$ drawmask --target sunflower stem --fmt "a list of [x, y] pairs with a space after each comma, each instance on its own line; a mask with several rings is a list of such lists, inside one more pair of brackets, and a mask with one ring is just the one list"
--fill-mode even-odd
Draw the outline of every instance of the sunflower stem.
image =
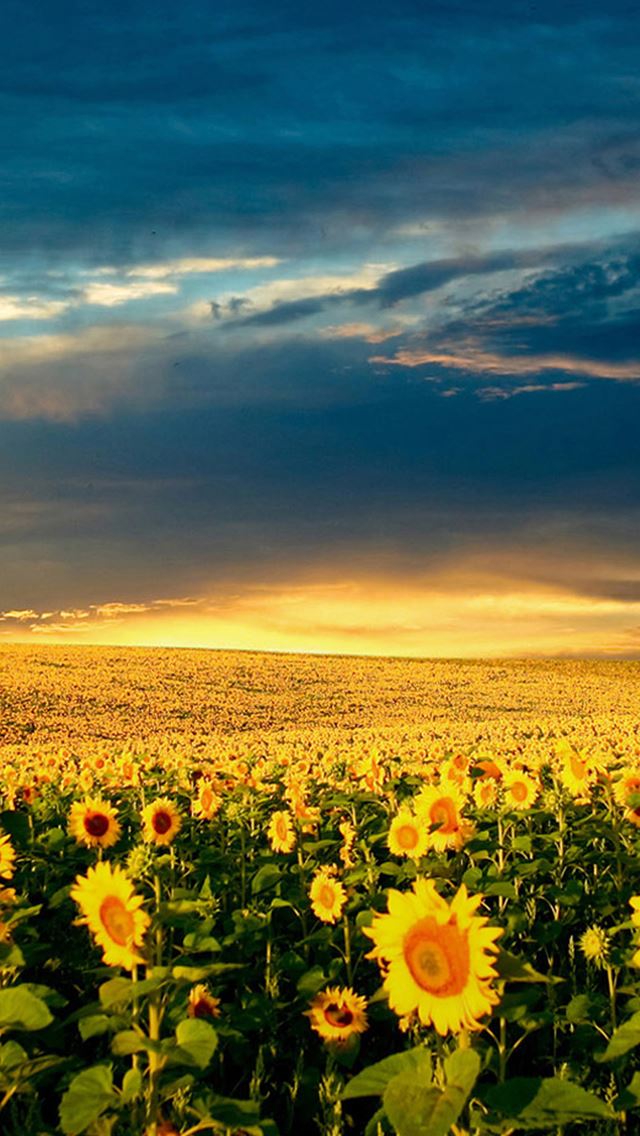
[[351, 950], [351, 940], [349, 917], [345, 914], [343, 921], [344, 943], [344, 957], [348, 984], [351, 988], [353, 984], [353, 972]]

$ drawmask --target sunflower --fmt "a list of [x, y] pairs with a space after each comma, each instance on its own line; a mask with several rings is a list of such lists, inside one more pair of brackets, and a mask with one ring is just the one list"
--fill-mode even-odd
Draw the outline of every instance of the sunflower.
[[182, 819], [179, 811], [173, 802], [167, 798], [159, 798], [148, 805], [142, 810], [143, 832], [143, 839], [148, 842], [152, 842], [158, 845], [167, 845], [171, 843], [181, 828]]
[[527, 810], [534, 802], [539, 792], [539, 783], [527, 774], [519, 770], [514, 770], [504, 775], [503, 779], [504, 797], [505, 806], [509, 809], [518, 811]]
[[586, 760], [578, 753], [569, 747], [565, 746], [561, 748], [561, 763], [559, 773], [560, 781], [564, 787], [578, 803], [586, 803], [590, 798], [592, 784], [595, 778], [595, 773]]
[[349, 819], [346, 819], [340, 823], [339, 828], [343, 841], [339, 854], [340, 859], [344, 867], [348, 869], [354, 866], [355, 862], [353, 856], [353, 852], [357, 834], [355, 827]]
[[116, 843], [121, 831], [121, 827], [117, 819], [116, 813], [110, 803], [96, 798], [87, 798], [85, 802], [75, 802], [71, 807], [68, 824], [69, 832], [78, 842], [90, 848], [97, 847], [107, 848]]
[[366, 1012], [367, 1003], [365, 998], [357, 994], [350, 988], [331, 987], [316, 995], [310, 1004], [311, 1009], [304, 1013], [310, 1019], [311, 1028], [325, 1040], [339, 1044], [345, 1042], [353, 1036], [364, 1032], [369, 1027]]
[[211, 784], [207, 781], [202, 781], [198, 786], [196, 795], [191, 806], [192, 815], [197, 819], [212, 819], [219, 810], [222, 804], [222, 798], [216, 793]]
[[429, 841], [429, 834], [424, 821], [419, 820], [407, 807], [401, 808], [392, 821], [388, 835], [388, 845], [392, 855], [405, 856], [417, 860], [426, 853]]
[[597, 966], [604, 966], [608, 963], [609, 959], [610, 938], [606, 931], [600, 927], [595, 925], [586, 929], [580, 937], [579, 942], [580, 949], [585, 958]]
[[436, 851], [451, 849], [459, 850], [473, 833], [473, 826], [459, 814], [463, 798], [455, 788], [436, 785], [423, 788], [415, 801], [415, 813], [419, 820], [426, 824], [429, 830], [427, 839], [428, 845]]
[[476, 780], [473, 791], [474, 801], [478, 809], [490, 809], [495, 805], [498, 794], [498, 781], [492, 778], [481, 778]]
[[272, 816], [267, 830], [267, 834], [273, 851], [287, 853], [292, 851], [296, 843], [296, 834], [293, 826], [290, 812], [283, 810], [275, 812]]
[[437, 892], [432, 880], [418, 879], [409, 893], [390, 890], [388, 914], [376, 914], [371, 928], [362, 928], [375, 944], [367, 957], [377, 959], [385, 975], [384, 985], [391, 1007], [400, 1018], [416, 1012], [424, 1026], [433, 1025], [439, 1034], [480, 1028], [479, 1020], [498, 1002], [498, 994], [490, 985], [496, 974], [494, 966], [497, 949], [495, 943], [503, 929], [487, 927], [487, 918], [474, 914], [482, 901], [482, 896], [470, 897], [463, 884], [449, 905]]
[[9, 879], [13, 877], [16, 854], [9, 836], [5, 834], [0, 834], [0, 878]]
[[316, 873], [312, 881], [309, 893], [313, 912], [322, 922], [333, 923], [340, 917], [347, 900], [347, 896], [344, 886], [334, 878], [334, 868], [320, 868]]
[[220, 1017], [220, 999], [212, 995], [205, 984], [197, 984], [190, 990], [187, 1007], [187, 1013], [189, 1017], [197, 1018]]
[[87, 876], [78, 876], [71, 890], [70, 894], [82, 911], [82, 917], [76, 921], [80, 924], [86, 924], [103, 952], [103, 962], [109, 966], [120, 966], [131, 971], [135, 964], [142, 961], [135, 949], [142, 946], [145, 933], [150, 922], [149, 916], [142, 910], [143, 898], [135, 893], [132, 883], [119, 866], [113, 867], [105, 862], [100, 862], [88, 870]]
[[634, 769], [626, 772], [614, 785], [613, 790], [614, 798], [625, 810], [624, 817], [636, 826], [640, 826], [640, 806], [631, 804], [631, 799], [636, 796], [640, 797], [640, 770]]

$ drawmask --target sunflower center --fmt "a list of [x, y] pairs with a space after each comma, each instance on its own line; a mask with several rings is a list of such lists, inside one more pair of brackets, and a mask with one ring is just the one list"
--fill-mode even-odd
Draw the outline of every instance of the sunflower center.
[[202, 792], [201, 797], [201, 805], [204, 811], [208, 811], [212, 807], [213, 803], [213, 796], [212, 792], [209, 788], [205, 788]]
[[396, 836], [398, 843], [402, 848], [410, 850], [417, 846], [419, 838], [419, 834], [415, 826], [406, 824], [399, 827], [396, 832]]
[[324, 1016], [329, 1025], [339, 1028], [347, 1028], [353, 1022], [354, 1016], [351, 1010], [334, 1002], [328, 1005], [324, 1010]]
[[84, 819], [84, 827], [86, 831], [90, 836], [98, 838], [106, 834], [109, 827], [109, 819], [105, 814], [99, 813], [88, 813]]
[[276, 833], [279, 840], [283, 841], [287, 839], [288, 833], [288, 827], [285, 818], [279, 817], [276, 823]]
[[444, 797], [435, 801], [430, 810], [430, 821], [432, 825], [437, 825], [440, 832], [447, 833], [454, 832], [458, 827], [456, 810], [453, 802], [450, 798]]
[[572, 772], [575, 778], [579, 780], [584, 779], [586, 772], [586, 765], [582, 760], [574, 756], [571, 756], [570, 763]]
[[135, 927], [133, 915], [127, 909], [122, 900], [115, 896], [106, 896], [100, 907], [100, 920], [110, 938], [120, 946], [125, 946], [132, 940]]
[[524, 782], [515, 782], [511, 787], [511, 793], [514, 800], [520, 802], [524, 801], [527, 796], [527, 789]]
[[156, 833], [163, 835], [167, 833], [172, 827], [172, 819], [168, 812], [160, 810], [153, 816], [153, 827]]
[[404, 939], [403, 948], [404, 959], [416, 984], [429, 993], [438, 997], [449, 997], [458, 995], [464, 988], [469, 978], [470, 966], [468, 938], [460, 932], [455, 923], [439, 924], [430, 916], [419, 921], [411, 927]]
[[333, 907], [335, 900], [335, 893], [333, 887], [329, 884], [324, 884], [321, 889], [319, 895], [319, 899], [320, 905], [328, 909]]

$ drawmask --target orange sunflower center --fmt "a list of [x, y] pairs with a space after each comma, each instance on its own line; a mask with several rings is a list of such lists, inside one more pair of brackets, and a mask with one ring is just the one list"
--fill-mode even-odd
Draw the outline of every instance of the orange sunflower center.
[[580, 759], [574, 756], [571, 756], [570, 761], [571, 770], [574, 776], [577, 780], [581, 780], [585, 778], [587, 772], [585, 763]]
[[204, 810], [208, 810], [212, 807], [213, 803], [213, 795], [211, 789], [206, 788], [201, 791], [201, 806]]
[[87, 813], [84, 818], [84, 827], [87, 833], [91, 836], [97, 838], [105, 835], [109, 828], [109, 819], [105, 814], [97, 813]]
[[444, 925], [438, 924], [433, 917], [429, 916], [414, 924], [405, 937], [403, 945], [404, 959], [415, 983], [430, 994], [440, 997], [456, 996], [464, 989], [470, 973], [470, 960], [468, 939], [453, 922]]
[[320, 890], [318, 898], [320, 905], [328, 909], [333, 908], [335, 901], [335, 889], [329, 884], [323, 884]]
[[415, 826], [407, 824], [399, 827], [396, 831], [396, 838], [398, 843], [402, 848], [410, 850], [417, 846], [419, 838], [419, 834]]
[[324, 1016], [329, 1025], [339, 1028], [347, 1028], [353, 1021], [354, 1016], [351, 1010], [335, 1002], [333, 1002], [324, 1008]]
[[279, 840], [283, 841], [287, 839], [288, 835], [288, 826], [285, 817], [278, 817], [276, 823], [276, 834]]
[[120, 898], [116, 896], [107, 896], [100, 907], [100, 920], [110, 938], [120, 946], [125, 946], [132, 940], [135, 927], [133, 916], [127, 909]]
[[511, 787], [511, 794], [514, 800], [518, 802], [521, 802], [525, 800], [527, 796], [527, 788], [524, 782], [515, 782]]
[[169, 813], [160, 809], [154, 814], [152, 824], [154, 831], [160, 835], [166, 834], [172, 828], [172, 819]]
[[451, 798], [447, 797], [442, 797], [435, 801], [431, 807], [429, 815], [431, 824], [439, 826], [439, 831], [445, 833], [455, 832], [458, 827], [458, 819], [455, 805]]

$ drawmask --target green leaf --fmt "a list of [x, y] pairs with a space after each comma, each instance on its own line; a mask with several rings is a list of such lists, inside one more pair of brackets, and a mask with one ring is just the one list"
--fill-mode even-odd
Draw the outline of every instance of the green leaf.
[[315, 966], [304, 973], [297, 982], [297, 991], [300, 996], [306, 998], [313, 997], [329, 980], [323, 969], [319, 966]]
[[135, 997], [141, 997], [160, 988], [166, 981], [167, 971], [165, 967], [162, 973], [135, 983], [131, 980], [121, 977], [111, 979], [101, 985], [99, 989], [100, 1002], [105, 1009], [111, 1009], [117, 1006], [124, 1006], [132, 1002]]
[[180, 1022], [176, 1029], [176, 1039], [179, 1047], [171, 1054], [171, 1063], [181, 1063], [189, 1065], [195, 1065], [201, 1069], [206, 1069], [216, 1049], [218, 1040], [215, 1029], [208, 1023], [199, 1018], [187, 1018]]
[[500, 1085], [491, 1087], [485, 1094], [486, 1103], [503, 1117], [508, 1117], [510, 1130], [524, 1129], [556, 1128], [566, 1124], [599, 1119], [610, 1119], [615, 1115], [602, 1099], [573, 1083], [559, 1078], [540, 1079], [536, 1078], [515, 1078]]
[[259, 1122], [259, 1107], [254, 1101], [214, 1096], [207, 1107], [208, 1117], [230, 1128], [241, 1128], [245, 1130], [249, 1125]]
[[78, 1023], [78, 1027], [82, 1040], [87, 1040], [92, 1037], [101, 1035], [105, 1033], [109, 1030], [112, 1019], [108, 1016], [104, 1014], [96, 1014], [83, 1018]]
[[8, 1029], [36, 1030], [44, 1028], [53, 1021], [53, 1017], [45, 1002], [23, 986], [11, 987], [0, 991], [0, 1031]]
[[410, 1050], [390, 1056], [365, 1069], [350, 1080], [341, 1094], [343, 1100], [372, 1096], [382, 1096], [387, 1086], [393, 1078], [402, 1073], [409, 1073], [415, 1079], [430, 1083], [432, 1071], [432, 1061], [430, 1051], [421, 1045]]
[[172, 968], [171, 975], [176, 981], [194, 984], [206, 981], [206, 979], [234, 970], [241, 968], [244, 964], [224, 963], [214, 963], [206, 966], [185, 966], [177, 965]]
[[253, 877], [251, 883], [251, 890], [253, 895], [257, 895], [276, 886], [280, 880], [282, 875], [280, 867], [276, 864], [272, 863], [268, 863], [259, 869]]
[[132, 1068], [125, 1073], [122, 1084], [121, 1099], [121, 1103], [126, 1104], [141, 1096], [142, 1090], [142, 1075], [139, 1068]]
[[99, 998], [102, 1005], [106, 1010], [117, 1005], [125, 1005], [130, 1001], [133, 996], [132, 991], [133, 982], [129, 979], [119, 977], [108, 980], [99, 987]]
[[0, 1073], [5, 1073], [16, 1069], [27, 1060], [27, 1053], [17, 1042], [10, 1040], [0, 1046]]
[[640, 1012], [637, 1012], [614, 1032], [604, 1052], [596, 1055], [596, 1059], [601, 1062], [610, 1061], [623, 1055], [640, 1044]]
[[508, 982], [539, 982], [555, 984], [565, 980], [558, 977], [545, 975], [537, 971], [528, 963], [507, 951], [500, 949], [497, 959], [496, 965], [499, 977]]
[[462, 1111], [466, 1100], [464, 1093], [452, 1086], [442, 1090], [435, 1086], [424, 1086], [417, 1084], [414, 1075], [405, 1072], [392, 1080], [386, 1088], [383, 1099], [384, 1109], [398, 1136], [446, 1136]]
[[465, 1094], [465, 1100], [468, 1098], [477, 1080], [481, 1066], [480, 1056], [476, 1051], [470, 1048], [456, 1050], [445, 1059], [444, 1066], [448, 1088], [454, 1086], [461, 1089]]
[[117, 1105], [117, 1098], [113, 1088], [113, 1075], [111, 1066], [97, 1065], [83, 1071], [74, 1077], [62, 1099], [60, 1107], [60, 1125], [65, 1136], [79, 1136], [109, 1108]]
[[111, 1043], [111, 1050], [115, 1056], [128, 1056], [142, 1051], [146, 1049], [145, 1039], [139, 1033], [134, 1030], [123, 1030], [115, 1034]]

